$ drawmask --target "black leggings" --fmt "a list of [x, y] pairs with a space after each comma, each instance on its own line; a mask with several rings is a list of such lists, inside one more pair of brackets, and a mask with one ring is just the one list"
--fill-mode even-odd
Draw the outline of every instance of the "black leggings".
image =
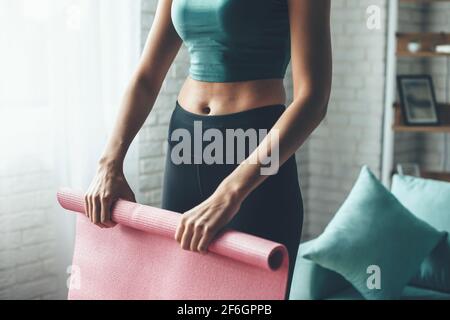
[[[183, 213], [191, 209], [205, 200], [213, 193], [221, 182], [238, 166], [225, 161], [221, 164], [196, 164], [195, 158], [203, 155], [193, 148], [195, 141], [199, 141], [194, 132], [194, 122], [201, 123], [202, 133], [211, 128], [220, 130], [226, 138], [225, 129], [241, 129], [245, 131], [249, 129], [265, 129], [270, 130], [287, 107], [280, 105], [274, 105], [231, 114], [212, 116], [200, 115], [188, 112], [177, 103], [171, 118], [169, 128], [169, 146], [167, 154], [164, 179], [162, 207], [168, 210]], [[289, 291], [298, 248], [300, 242], [303, 219], [303, 210], [302, 199], [298, 179], [295, 155], [282, 165], [276, 175], [270, 176], [245, 199], [239, 211], [227, 226], [233, 229], [271, 240], [285, 245], [289, 251], [290, 262], [288, 288]], [[192, 161], [174, 162], [171, 156], [173, 147], [180, 142], [171, 141], [172, 134], [178, 129], [190, 133], [191, 151], [189, 155], [183, 154], [189, 150], [185, 148], [181, 156], [187, 156]], [[246, 156], [252, 151], [249, 143], [245, 149]], [[204, 142], [200, 151], [212, 142]], [[226, 148], [223, 147], [223, 158], [226, 158]], [[233, 152], [236, 157], [238, 152]]]

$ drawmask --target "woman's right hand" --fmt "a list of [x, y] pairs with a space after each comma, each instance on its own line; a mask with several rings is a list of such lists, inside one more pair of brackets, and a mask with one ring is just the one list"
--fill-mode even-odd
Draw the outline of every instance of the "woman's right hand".
[[101, 162], [98, 167], [96, 174], [85, 194], [85, 209], [86, 215], [91, 221], [93, 223], [102, 228], [110, 228], [115, 226], [115, 224], [111, 219], [111, 210], [112, 206], [117, 199], [121, 199], [136, 202], [135, 196], [128, 183], [125, 177], [121, 166], [113, 165], [109, 163]]

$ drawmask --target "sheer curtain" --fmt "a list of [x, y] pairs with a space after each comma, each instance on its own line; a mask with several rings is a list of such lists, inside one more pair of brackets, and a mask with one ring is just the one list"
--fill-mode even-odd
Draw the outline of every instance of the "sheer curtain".
[[[95, 172], [97, 162], [112, 128], [124, 90], [138, 61], [140, 49], [140, 0], [0, 0], [0, 180], [0, 216], [7, 223], [3, 226], [10, 242], [0, 245], [0, 251], [9, 252], [6, 256], [12, 275], [23, 263], [12, 253], [30, 245], [28, 228], [39, 231], [34, 242], [48, 244], [49, 251], [38, 255], [47, 264], [53, 264], [56, 286], [51, 280], [47, 286], [55, 286], [53, 291], [43, 287], [41, 292], [55, 292], [58, 298], [64, 297], [66, 288], [67, 268], [70, 264], [74, 231], [74, 217], [69, 215], [57, 206], [55, 192], [61, 185], [83, 190], [87, 188]], [[125, 167], [126, 176], [134, 191], [138, 191], [137, 180], [138, 163], [137, 144], [133, 143], [127, 156]], [[9, 289], [10, 296], [20, 295], [18, 275], [4, 290]], [[29, 223], [37, 218], [31, 215], [30, 210], [40, 212], [34, 225]], [[24, 217], [22, 223], [13, 218], [19, 215]], [[16, 230], [22, 235], [14, 243]], [[17, 204], [16, 200], [28, 203]]]

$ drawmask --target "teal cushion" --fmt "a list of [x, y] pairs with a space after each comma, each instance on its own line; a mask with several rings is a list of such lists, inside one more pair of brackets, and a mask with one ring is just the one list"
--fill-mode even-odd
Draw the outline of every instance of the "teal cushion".
[[325, 230], [310, 247], [302, 252], [304, 257], [340, 274], [347, 280], [367, 299], [396, 299], [400, 297], [403, 289], [407, 283], [418, 270], [421, 262], [431, 251], [443, 237], [441, 233], [409, 212], [376, 178], [367, 167], [363, 167], [359, 177], [348, 197]]
[[[414, 214], [434, 227], [438, 230], [443, 231], [450, 232], [450, 183], [406, 176], [395, 175], [393, 180], [392, 189], [393, 194], [398, 198], [400, 202]], [[450, 238], [448, 237], [442, 241], [422, 263], [419, 272], [410, 283], [423, 287], [450, 293]]]
[[315, 240], [311, 240], [300, 245], [298, 252], [292, 281], [291, 282], [291, 286], [289, 300], [320, 300], [325, 299], [332, 295], [352, 286], [342, 276], [333, 271], [324, 268], [312, 261], [304, 259], [301, 254], [305, 250], [313, 244]]

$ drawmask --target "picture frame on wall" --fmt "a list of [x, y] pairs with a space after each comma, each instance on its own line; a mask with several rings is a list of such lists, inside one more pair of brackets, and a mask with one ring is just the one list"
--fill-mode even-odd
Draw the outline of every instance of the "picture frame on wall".
[[397, 77], [398, 88], [404, 121], [406, 125], [439, 125], [439, 119], [436, 99], [433, 82], [431, 76], [427, 75], [401, 75]]

